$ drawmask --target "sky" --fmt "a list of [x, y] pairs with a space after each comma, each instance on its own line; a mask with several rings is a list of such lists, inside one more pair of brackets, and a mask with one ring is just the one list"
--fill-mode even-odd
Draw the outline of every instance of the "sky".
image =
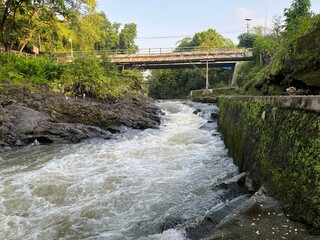
[[[98, 0], [98, 10], [105, 12], [110, 22], [129, 23], [137, 23], [137, 37], [136, 42], [140, 49], [155, 48], [175, 48], [177, 42], [185, 37], [192, 36], [197, 32], [205, 31], [210, 28], [216, 29], [223, 36], [231, 39], [236, 43], [238, 42], [237, 37], [242, 33], [246, 32], [247, 28], [245, 18], [251, 19], [250, 24], [250, 28], [257, 26], [267, 26], [267, 28], [272, 28], [272, 21], [275, 15], [283, 16], [284, 9], [291, 5], [292, 0], [192, 0]], [[320, 13], [320, 0], [311, 0], [313, 12]]]

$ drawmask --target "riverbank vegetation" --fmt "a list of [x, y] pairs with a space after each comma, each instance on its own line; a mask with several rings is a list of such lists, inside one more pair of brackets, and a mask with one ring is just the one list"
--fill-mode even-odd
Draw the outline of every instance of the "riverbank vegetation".
[[16, 87], [21, 87], [33, 90], [40, 89], [50, 89], [68, 96], [76, 95], [81, 96], [84, 94], [97, 98], [114, 97], [119, 97], [125, 94], [144, 94], [142, 73], [132, 70], [119, 71], [114, 64], [110, 63], [106, 57], [101, 61], [97, 61], [96, 56], [76, 57], [73, 63], [58, 62], [54, 59], [48, 58], [29, 58], [22, 56], [18, 56], [1, 53], [0, 58], [2, 64], [0, 67], [0, 86], [3, 91], [11, 91], [9, 86]]
[[[319, 26], [320, 20], [320, 15], [313, 14], [310, 10], [311, 4], [309, 0], [294, 0], [290, 7], [284, 10], [284, 22], [280, 16], [274, 18], [274, 27], [270, 33], [263, 35], [261, 29], [256, 29], [252, 32], [243, 34], [239, 36], [239, 47], [253, 47], [254, 57], [254, 62], [242, 63], [238, 76], [238, 84], [242, 89], [242, 93], [254, 95], [276, 95], [283, 94], [287, 88], [291, 87], [291, 94], [307, 94], [312, 93], [317, 95], [320, 91], [319, 70], [320, 63], [318, 58], [320, 51], [320, 30]], [[266, 57], [269, 57], [269, 61]]]

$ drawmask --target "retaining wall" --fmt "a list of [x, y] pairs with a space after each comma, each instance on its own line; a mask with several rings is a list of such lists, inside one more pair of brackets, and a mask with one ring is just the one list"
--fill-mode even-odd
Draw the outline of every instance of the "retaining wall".
[[252, 178], [257, 189], [263, 184], [267, 185], [271, 193], [276, 197], [286, 206], [288, 211], [299, 219], [305, 221], [316, 233], [320, 233], [320, 96], [299, 96], [293, 97], [288, 96], [284, 97], [219, 97], [220, 114], [219, 127], [231, 155], [241, 171], [247, 171]]

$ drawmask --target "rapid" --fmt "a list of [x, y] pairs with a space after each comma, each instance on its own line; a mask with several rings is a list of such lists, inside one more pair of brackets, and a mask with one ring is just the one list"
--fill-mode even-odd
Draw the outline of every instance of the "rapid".
[[[20, 150], [0, 154], [0, 239], [104, 239], [111, 240], [138, 239], [142, 240], [159, 239], [185, 240], [184, 226], [189, 223], [196, 222], [214, 207], [220, 204], [221, 200], [218, 193], [210, 189], [218, 183], [233, 176], [239, 172], [229, 156], [216, 127], [210, 130], [200, 128], [209, 121], [210, 109], [217, 109], [216, 105], [195, 104], [191, 106], [180, 101], [165, 101], [157, 103], [164, 113], [160, 128], [141, 131], [127, 129], [124, 133], [118, 134], [109, 140], [92, 140], [72, 145], [40, 145], [36, 143]], [[192, 114], [197, 107], [206, 109], [200, 115]]]

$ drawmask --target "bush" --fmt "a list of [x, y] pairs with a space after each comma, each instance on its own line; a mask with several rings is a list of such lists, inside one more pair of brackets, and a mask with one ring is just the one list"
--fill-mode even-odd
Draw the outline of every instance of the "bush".
[[2, 53], [0, 56], [0, 61], [3, 63], [0, 67], [0, 79], [12, 80], [12, 83], [22, 81], [29, 84], [37, 83], [35, 84], [46, 84], [59, 78], [64, 68], [64, 64], [58, 64], [55, 60], [47, 58], [35, 58], [20, 56], [6, 54]]

